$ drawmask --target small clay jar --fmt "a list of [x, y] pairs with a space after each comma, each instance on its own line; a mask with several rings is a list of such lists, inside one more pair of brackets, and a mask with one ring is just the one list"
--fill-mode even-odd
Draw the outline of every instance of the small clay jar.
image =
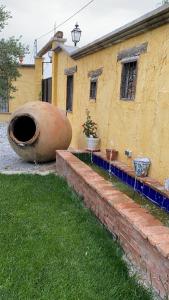
[[111, 161], [116, 160], [117, 160], [118, 152], [117, 150], [111, 149], [106, 149], [106, 156], [107, 160]]

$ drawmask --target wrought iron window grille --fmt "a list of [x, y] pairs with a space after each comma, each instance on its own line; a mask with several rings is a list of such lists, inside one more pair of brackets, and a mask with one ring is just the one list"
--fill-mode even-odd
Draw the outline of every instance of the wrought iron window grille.
[[95, 78], [92, 78], [90, 81], [90, 96], [89, 96], [91, 100], [94, 99], [92, 100], [96, 100], [97, 92], [97, 81], [99, 81]]
[[123, 100], [133, 100], [135, 99], [136, 89], [137, 71], [137, 60], [131, 61], [130, 59], [127, 63], [127, 61], [122, 64], [122, 70], [121, 81], [120, 98]]
[[68, 77], [67, 75], [67, 86], [66, 101], [66, 111], [68, 112], [72, 112], [73, 102], [73, 75], [69, 75]]
[[0, 79], [1, 90], [0, 99], [0, 113], [5, 113], [9, 112], [9, 101], [8, 86], [8, 79], [7, 81], [6, 77], [1, 76]]

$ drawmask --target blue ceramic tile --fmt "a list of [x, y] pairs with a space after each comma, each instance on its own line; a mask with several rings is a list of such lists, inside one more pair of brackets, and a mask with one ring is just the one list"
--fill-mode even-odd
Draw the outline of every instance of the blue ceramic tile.
[[163, 206], [162, 206], [168, 213], [169, 211], [169, 199], [165, 197], [164, 196]]
[[156, 195], [156, 204], [157, 202], [159, 206], [162, 207], [164, 202], [164, 196], [161, 194], [157, 192]]
[[100, 164], [102, 169], [104, 169], [104, 162], [101, 158], [100, 160]]
[[118, 171], [117, 167], [114, 167], [114, 175], [118, 177], [119, 169]]
[[122, 175], [122, 180], [125, 184], [127, 181], [127, 175], [123, 170]]
[[132, 177], [130, 176], [128, 176], [128, 183], [131, 187], [132, 185]]
[[93, 152], [93, 159], [96, 159], [97, 157]]
[[94, 164], [98, 165], [97, 164], [97, 158], [94, 154], [92, 158]]
[[[143, 186], [143, 190], [142, 191], [144, 195], [151, 198], [150, 195], [150, 193], [153, 193], [150, 191], [150, 187], [144, 184]], [[152, 190], [152, 189], [151, 188], [151, 190]]]
[[128, 174], [127, 178], [127, 182], [126, 182], [129, 186], [130, 184], [130, 180], [131, 178]]
[[102, 164], [100, 163], [102, 163], [100, 158], [98, 157], [97, 161], [97, 165], [100, 167], [102, 167]]
[[108, 165], [107, 161], [103, 160], [103, 166], [104, 170], [107, 170], [108, 169]]
[[135, 178], [132, 177], [128, 175], [127, 182], [127, 184], [133, 187], [135, 186]]
[[99, 165], [99, 159], [96, 155], [96, 164]]
[[95, 155], [96, 166], [97, 164], [98, 166], [99, 160], [99, 158]]
[[111, 166], [110, 170], [111, 168], [111, 172], [114, 176], [115, 175], [114, 170], [115, 168], [112, 164]]
[[157, 203], [156, 196], [157, 196], [157, 192], [151, 188], [149, 188], [149, 194], [146, 196], [149, 197], [152, 201]]
[[[164, 196], [153, 189], [151, 188], [147, 185], [143, 183], [138, 180], [135, 181], [135, 178], [129, 175], [123, 171], [114, 166], [109, 164], [109, 162], [108, 162], [94, 154], [93, 155], [92, 160], [93, 158], [93, 163], [103, 169], [111, 172], [111, 174], [117, 177], [122, 181], [130, 186], [134, 188], [135, 187], [138, 192], [143, 195], [151, 201], [153, 202], [164, 209], [168, 212], [169, 212], [169, 198], [164, 197]], [[79, 155], [78, 155], [80, 159], [87, 159], [87, 156], [86, 158], [83, 154], [83, 158], [80, 153]], [[89, 155], [88, 155], [88, 159], [90, 159]]]
[[143, 193], [144, 184], [138, 180], [136, 180], [136, 189], [140, 194], [144, 194]]
[[131, 178], [131, 186], [134, 188], [136, 184], [136, 179], [132, 177]]
[[109, 163], [107, 162], [105, 162], [105, 168], [108, 172], [109, 168]]
[[118, 174], [118, 178], [122, 180], [123, 175], [121, 170], [117, 170], [119, 171]]

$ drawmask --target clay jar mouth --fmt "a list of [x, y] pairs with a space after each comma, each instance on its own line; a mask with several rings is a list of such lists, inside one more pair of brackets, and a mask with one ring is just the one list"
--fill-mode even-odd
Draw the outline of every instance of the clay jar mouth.
[[9, 125], [8, 132], [9, 136], [16, 144], [29, 145], [33, 144], [37, 139], [39, 135], [39, 128], [37, 123], [33, 117], [31, 115], [27, 114], [24, 114], [17, 116], [12, 119]]

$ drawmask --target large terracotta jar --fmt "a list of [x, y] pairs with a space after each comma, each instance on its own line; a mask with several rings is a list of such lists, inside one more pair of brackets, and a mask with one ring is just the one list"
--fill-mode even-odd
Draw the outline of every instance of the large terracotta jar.
[[11, 145], [15, 152], [25, 160], [31, 162], [44, 162], [51, 161], [55, 159], [55, 151], [59, 149], [63, 150], [68, 148], [70, 144], [72, 136], [72, 131], [70, 123], [65, 113], [49, 103], [36, 101], [38, 102], [30, 102], [22, 106], [15, 111], [12, 115], [8, 128], [8, 138]]

